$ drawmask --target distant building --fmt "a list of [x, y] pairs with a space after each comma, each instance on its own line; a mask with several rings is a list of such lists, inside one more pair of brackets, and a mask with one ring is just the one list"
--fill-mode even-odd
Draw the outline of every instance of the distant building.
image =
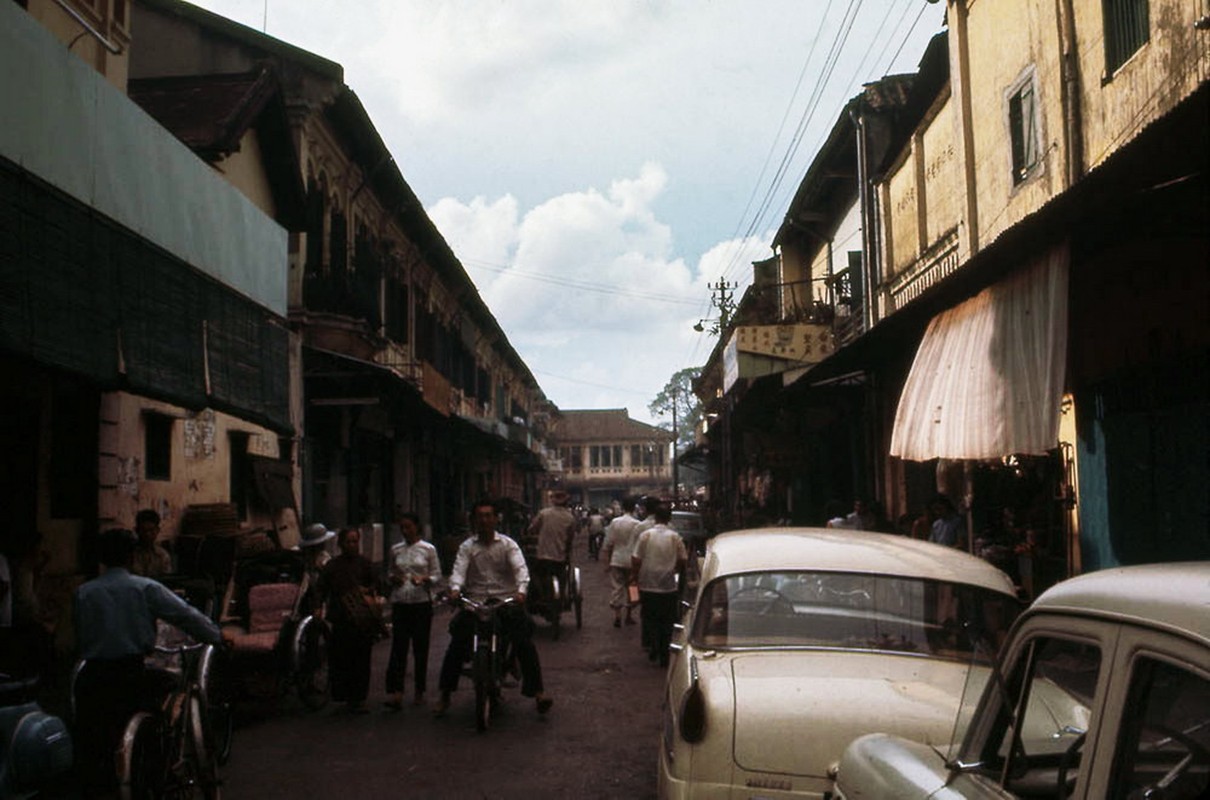
[[572, 501], [588, 506], [603, 507], [628, 495], [670, 495], [672, 491], [672, 471], [670, 453], [673, 436], [671, 432], [631, 419], [626, 409], [603, 410], [561, 410], [553, 423], [550, 435], [551, 447], [560, 455], [562, 471], [551, 471], [551, 475], [569, 494]]

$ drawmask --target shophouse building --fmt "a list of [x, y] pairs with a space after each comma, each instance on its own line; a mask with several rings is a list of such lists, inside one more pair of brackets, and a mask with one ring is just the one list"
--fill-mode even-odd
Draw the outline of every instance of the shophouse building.
[[[76, 584], [95, 570], [95, 532], [113, 526], [133, 527], [137, 511], [148, 507], [160, 513], [163, 533], [174, 535], [187, 509], [194, 506], [235, 505], [240, 525], [272, 532], [292, 524], [293, 444], [300, 430], [288, 370], [292, 336], [287, 325], [287, 227], [302, 216], [301, 194], [259, 194], [250, 188], [273, 168], [251, 153], [224, 176], [146, 114], [126, 93], [131, 55], [135, 48], [130, 4], [116, 0], [89, 2], [0, 3], [0, 52], [5, 119], [0, 132], [0, 359], [9, 387], [0, 419], [0, 498], [8, 514], [0, 542], [21, 569], [33, 570], [35, 597], [24, 598], [65, 648], [69, 646], [70, 594]], [[270, 82], [239, 129], [246, 133], [263, 121], [269, 142], [275, 89]]]
[[559, 457], [559, 463], [549, 476], [552, 485], [567, 491], [572, 503], [590, 507], [605, 508], [625, 497], [651, 495], [671, 497], [673, 493], [671, 452], [672, 432], [630, 418], [627, 409], [560, 410], [553, 420], [549, 442]]
[[514, 351], [459, 262], [423, 210], [338, 64], [177, 0], [147, 0], [134, 7], [133, 33], [156, 45], [135, 52], [130, 75], [150, 85], [178, 80], [219, 80], [267, 67], [280, 77], [306, 205], [303, 230], [289, 239], [288, 317], [300, 343], [292, 364], [301, 386], [303, 520], [363, 527], [366, 555], [380, 559], [389, 543], [389, 527], [397, 510], [417, 511], [434, 538], [456, 537], [465, 525], [464, 513], [473, 497], [487, 495], [532, 505], [536, 475], [544, 470], [543, 422], [549, 406], [530, 371]]
[[[831, 294], [836, 351], [797, 375], [789, 372], [764, 413], [810, 420], [815, 404], [844, 384], [860, 388], [832, 410], [855, 420], [849, 439], [853, 495], [879, 499], [892, 519], [917, 515], [937, 489], [945, 490], [968, 514], [971, 547], [1001, 560], [1032, 590], [1066, 575], [1119, 564], [1210, 556], [1207, 472], [1210, 325], [1205, 309], [1210, 221], [1207, 187], [1210, 22], [1197, 4], [1151, 0], [1064, 0], [1060, 3], [950, 0], [947, 31], [926, 52], [884, 153], [866, 151], [858, 124], [855, 162], [863, 247], [851, 257], [863, 276], [859, 334]], [[777, 253], [783, 266], [794, 257], [783, 226]], [[732, 442], [746, 433], [731, 426]]]

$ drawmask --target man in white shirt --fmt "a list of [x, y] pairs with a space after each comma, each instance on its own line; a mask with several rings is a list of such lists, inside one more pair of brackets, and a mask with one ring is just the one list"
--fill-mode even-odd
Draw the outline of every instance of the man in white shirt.
[[610, 577], [612, 590], [609, 599], [609, 604], [615, 613], [614, 628], [621, 627], [623, 608], [625, 612], [625, 624], [630, 625], [634, 624], [632, 613], [633, 605], [629, 598], [629, 589], [631, 573], [631, 558], [637, 536], [636, 530], [640, 520], [633, 514], [637, 500], [631, 496], [624, 500], [624, 513], [610, 522], [605, 532], [605, 538], [602, 550], [606, 564], [605, 570]]
[[678, 617], [679, 581], [687, 561], [687, 550], [680, 534], [667, 525], [671, 520], [671, 510], [667, 504], [657, 503], [652, 514], [654, 525], [639, 535], [632, 558], [632, 568], [640, 593], [643, 640], [649, 651], [649, 660], [667, 667], [673, 627]]
[[[498, 517], [494, 502], [480, 499], [472, 508], [472, 525], [475, 535], [463, 541], [458, 550], [449, 580], [450, 597], [455, 603], [463, 592], [477, 601], [493, 598], [515, 597], [517, 604], [498, 611], [505, 634], [513, 644], [522, 675], [521, 695], [534, 698], [538, 712], [545, 715], [554, 701], [545, 695], [539, 658], [532, 637], [534, 625], [524, 607], [530, 581], [529, 572], [521, 549], [514, 540], [496, 531]], [[456, 689], [462, 665], [471, 659], [475, 621], [472, 615], [460, 608], [449, 624], [451, 639], [442, 663], [439, 684], [441, 695], [434, 708], [435, 715], [440, 716], [448, 710], [451, 692]]]

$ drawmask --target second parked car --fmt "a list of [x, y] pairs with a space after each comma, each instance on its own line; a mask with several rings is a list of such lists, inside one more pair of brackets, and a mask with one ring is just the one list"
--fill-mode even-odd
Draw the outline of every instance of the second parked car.
[[901, 736], [874, 733], [854, 741], [842, 759], [837, 796], [849, 800], [922, 800], [926, 798], [1074, 798], [1078, 800], [1202, 800], [1210, 796], [1210, 562], [1114, 568], [1067, 580], [1044, 593], [1020, 619], [1004, 652], [1002, 667], [985, 690], [959, 747], [939, 748]]

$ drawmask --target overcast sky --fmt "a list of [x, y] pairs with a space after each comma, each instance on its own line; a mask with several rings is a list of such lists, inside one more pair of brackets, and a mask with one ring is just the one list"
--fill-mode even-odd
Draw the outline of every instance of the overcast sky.
[[715, 317], [707, 284], [723, 278], [738, 283], [736, 299], [751, 279], [751, 262], [771, 256], [769, 243], [806, 168], [849, 97], [865, 83], [887, 74], [915, 71], [928, 39], [943, 27], [944, 4], [916, 0], [236, 0], [201, 0], [198, 5], [339, 63], [407, 179], [547, 396], [562, 409], [627, 408], [633, 418], [654, 422], [646, 407], [677, 370], [705, 363], [715, 340], [692, 329], [698, 319]]

